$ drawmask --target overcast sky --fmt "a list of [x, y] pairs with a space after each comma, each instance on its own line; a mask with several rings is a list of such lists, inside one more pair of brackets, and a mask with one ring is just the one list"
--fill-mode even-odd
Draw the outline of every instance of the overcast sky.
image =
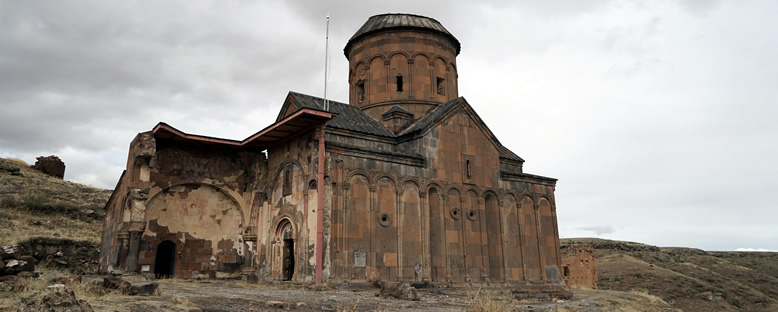
[[328, 93], [335, 101], [348, 102], [347, 62], [341, 50], [350, 36], [372, 15], [389, 12], [414, 13], [435, 18], [460, 40], [463, 49], [458, 58], [460, 95], [465, 97], [504, 145], [525, 159], [525, 172], [558, 178], [557, 208], [560, 237], [597, 237], [641, 242], [661, 246], [682, 246], [714, 250], [757, 249], [778, 250], [778, 122], [778, 31], [778, 1], [654, 1], [475, 1], [469, 0], [423, 1], [26, 1], [0, 0], [0, 157], [16, 157], [33, 164], [36, 156], [57, 155], [67, 164], [66, 180], [112, 189], [125, 166], [128, 146], [133, 137], [163, 121], [185, 132], [240, 140], [272, 123], [288, 91], [323, 96], [325, 15], [330, 14], [331, 79]]

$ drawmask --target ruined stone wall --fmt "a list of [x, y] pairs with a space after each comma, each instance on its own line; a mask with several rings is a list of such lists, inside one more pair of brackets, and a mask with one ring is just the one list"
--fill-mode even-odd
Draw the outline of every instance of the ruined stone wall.
[[248, 226], [247, 217], [251, 211], [261, 175], [262, 164], [266, 161], [262, 153], [225, 149], [203, 149], [163, 142], [158, 142], [154, 159], [150, 165], [149, 180], [149, 192], [142, 218], [145, 227], [139, 247], [138, 265], [140, 272], [157, 273], [159, 245], [166, 241], [174, 244], [173, 275], [177, 277], [239, 277], [243, 268], [251, 266], [252, 248], [243, 238]]
[[205, 273], [210, 277], [238, 277], [241, 270], [243, 250], [241, 239], [244, 220], [241, 207], [231, 196], [213, 185], [192, 183], [172, 186], [153, 196], [146, 205], [146, 214], [147, 225], [141, 242], [139, 261], [141, 272], [155, 272], [157, 246], [166, 240], [176, 245], [173, 275], [179, 277], [190, 277]]
[[63, 161], [57, 156], [52, 155], [47, 157], [41, 156], [36, 158], [36, 163], [32, 167], [32, 168], [57, 178], [62, 179], [64, 178], [65, 169], [66, 167]]
[[291, 269], [291, 279], [297, 281], [309, 281], [313, 279], [315, 267], [316, 217], [317, 198], [316, 187], [316, 153], [315, 142], [316, 131], [314, 130], [268, 150], [268, 179], [263, 183], [267, 194], [267, 199], [257, 211], [257, 229], [259, 236], [257, 251], [257, 264], [260, 275], [267, 279], [288, 280]]
[[[108, 203], [100, 259], [100, 270], [104, 273], [117, 269], [158, 275], [160, 269], [169, 270], [161, 273], [181, 277], [238, 277], [244, 269], [252, 267], [257, 233], [248, 227], [248, 218], [258, 195], [266, 160], [263, 153], [227, 148], [204, 148], [162, 140], [158, 142], [149, 131], [138, 135], [130, 145], [127, 168]], [[160, 248], [167, 248], [162, 254], [164, 259], [160, 260]]]
[[103, 225], [103, 229], [100, 248], [98, 272], [103, 274], [109, 273], [115, 269], [123, 269], [123, 260], [120, 253], [122, 249], [126, 247], [119, 238], [119, 234], [122, 223], [122, 210], [125, 199], [125, 192], [120, 191], [127, 188], [128, 181], [125, 177], [126, 171], [119, 180], [113, 194], [106, 204], [105, 208], [106, 212]]
[[[150, 168], [149, 163], [156, 149], [156, 142], [151, 132], [138, 133], [129, 145], [127, 167], [118, 181], [115, 189], [105, 207], [106, 211], [106, 216], [104, 220], [103, 235], [101, 242], [99, 266], [99, 272], [106, 273], [116, 270], [122, 271], [126, 268], [131, 239], [135, 241], [134, 247], [139, 243], [139, 235], [130, 236], [130, 232], [138, 233], [145, 226], [140, 222], [133, 222], [132, 215], [136, 213], [136, 220], [142, 220], [142, 213], [143, 201], [142, 197], [147, 194]], [[133, 271], [137, 262], [135, 256], [130, 262]]]
[[573, 287], [578, 287], [588, 289], [597, 289], [598, 278], [598, 274], [592, 246], [588, 245], [570, 245], [562, 248], [562, 275], [568, 286]]

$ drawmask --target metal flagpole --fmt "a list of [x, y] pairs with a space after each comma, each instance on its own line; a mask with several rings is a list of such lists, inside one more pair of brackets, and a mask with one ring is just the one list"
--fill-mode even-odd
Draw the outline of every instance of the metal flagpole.
[[[325, 143], [324, 141], [325, 123], [322, 123], [319, 127], [318, 162], [317, 191], [317, 225], [316, 234], [315, 265], [315, 281], [316, 285], [321, 285], [323, 278], [323, 234], [324, 180], [324, 171]], [[327, 21], [325, 61], [325, 74], [324, 103], [324, 110], [328, 111], [329, 107], [327, 97], [328, 59], [328, 39], [329, 15], [327, 15]]]
[[329, 105], [327, 97], [328, 70], [329, 60], [328, 61], [329, 51], [328, 47], [329, 43], [329, 24], [330, 18], [327, 14], [326, 21], [326, 35], [325, 52], [325, 56], [324, 87], [324, 110], [327, 111], [329, 110]]

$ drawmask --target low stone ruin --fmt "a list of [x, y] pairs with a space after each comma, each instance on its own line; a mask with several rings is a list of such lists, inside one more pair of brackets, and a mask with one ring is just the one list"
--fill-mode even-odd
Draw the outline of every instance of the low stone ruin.
[[587, 289], [598, 289], [598, 275], [596, 263], [594, 256], [594, 248], [590, 245], [568, 245], [561, 248], [562, 262], [562, 275], [568, 286], [573, 287], [577, 287]]
[[32, 168], [52, 176], [60, 179], [64, 179], [65, 165], [63, 161], [58, 157], [54, 155], [45, 157], [41, 156], [36, 158], [36, 163], [32, 166]]

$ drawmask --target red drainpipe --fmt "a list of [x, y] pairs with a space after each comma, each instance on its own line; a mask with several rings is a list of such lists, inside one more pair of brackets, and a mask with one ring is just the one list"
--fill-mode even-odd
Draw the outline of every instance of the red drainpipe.
[[319, 133], [318, 164], [317, 197], [318, 195], [317, 206], [317, 232], [315, 258], [316, 256], [315, 265], [315, 276], [317, 285], [322, 283], [323, 250], [323, 216], [324, 194], [324, 168], [325, 146], [324, 136], [325, 124], [322, 122]]

